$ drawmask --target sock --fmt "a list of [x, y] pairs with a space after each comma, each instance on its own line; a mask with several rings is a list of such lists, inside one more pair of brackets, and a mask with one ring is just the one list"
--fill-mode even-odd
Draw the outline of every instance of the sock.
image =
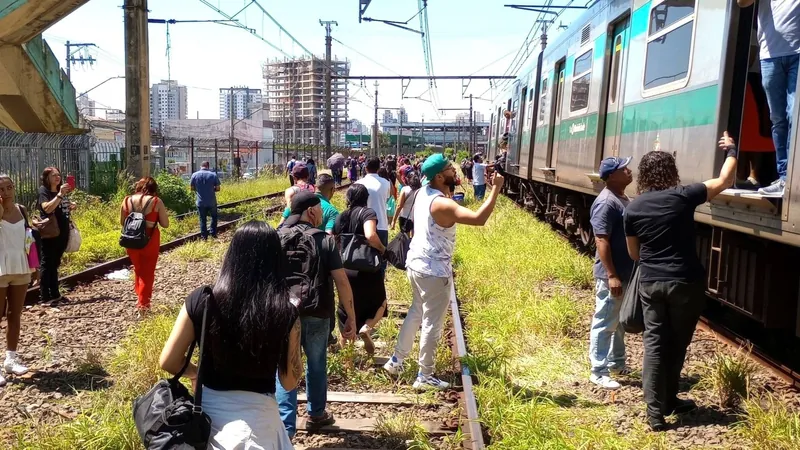
[[15, 359], [17, 355], [17, 352], [15, 351], [7, 350], [6, 355], [6, 359]]

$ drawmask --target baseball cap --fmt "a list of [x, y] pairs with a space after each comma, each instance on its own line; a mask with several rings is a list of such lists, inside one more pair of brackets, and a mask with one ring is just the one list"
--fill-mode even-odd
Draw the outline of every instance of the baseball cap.
[[599, 169], [599, 174], [601, 179], [605, 181], [611, 174], [617, 170], [624, 168], [630, 164], [632, 157], [623, 158], [619, 157], [609, 157], [602, 160]]
[[441, 172], [448, 166], [449, 162], [442, 153], [435, 153], [425, 159], [424, 163], [422, 164], [421, 171], [427, 180], [431, 180], [436, 175]]
[[308, 191], [300, 191], [295, 193], [291, 200], [290, 210], [290, 214], [284, 223], [284, 226], [292, 226], [297, 224], [300, 220], [300, 218], [304, 212], [313, 207], [320, 204], [321, 202], [320, 198], [316, 195]]

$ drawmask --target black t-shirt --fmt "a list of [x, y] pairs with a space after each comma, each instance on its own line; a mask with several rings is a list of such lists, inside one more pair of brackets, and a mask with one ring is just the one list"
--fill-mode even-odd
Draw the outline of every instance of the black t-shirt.
[[[274, 331], [278, 333], [283, 333], [286, 337], [281, 349], [266, 349], [269, 353], [261, 360], [266, 361], [260, 367], [256, 367], [251, 356], [237, 353], [235, 348], [226, 349], [230, 352], [227, 357], [237, 359], [237, 366], [247, 367], [247, 374], [235, 373], [231, 370], [216, 367], [211, 343], [212, 339], [207, 330], [205, 340], [205, 346], [206, 350], [203, 354], [202, 367], [203, 375], [202, 384], [212, 389], [221, 391], [240, 390], [269, 394], [274, 394], [276, 390], [276, 374], [280, 359], [286, 352], [288, 347], [288, 335], [297, 317], [296, 313], [286, 325], [285, 329]], [[188, 315], [192, 322], [196, 341], [199, 348], [203, 313], [208, 297], [203, 294], [203, 286], [190, 293], [186, 300], [185, 305]], [[211, 326], [211, 312], [209, 311], [206, 323], [206, 330]]]
[[[333, 277], [329, 274], [335, 270], [343, 268], [340, 252], [333, 237], [323, 232], [314, 235], [317, 245], [318, 254], [319, 254], [322, 273], [326, 281], [319, 291], [319, 300], [317, 308], [311, 311], [307, 308], [303, 308], [303, 315], [321, 318], [330, 318], [335, 313], [335, 303]], [[303, 231], [312, 228], [310, 224], [302, 222], [295, 226], [301, 227]]]
[[660, 281], [673, 280], [694, 281], [703, 277], [705, 272], [697, 255], [694, 218], [695, 208], [707, 201], [707, 188], [702, 182], [670, 189], [643, 193], [630, 203], [624, 212], [625, 235], [638, 237], [640, 245], [640, 281]]
[[[61, 230], [68, 229], [70, 215], [69, 206], [69, 202], [66, 198], [62, 198], [60, 205], [53, 212], [54, 215]], [[58, 192], [52, 192], [44, 186], [39, 186], [37, 208], [41, 218], [45, 218], [49, 216], [42, 207], [42, 203], [47, 203], [51, 201], [57, 196]]]
[[377, 214], [373, 209], [364, 207], [356, 207], [356, 208], [345, 210], [337, 217], [333, 231], [334, 235], [339, 235], [343, 233], [351, 233], [365, 235], [364, 226], [365, 222], [372, 220], [377, 220]]

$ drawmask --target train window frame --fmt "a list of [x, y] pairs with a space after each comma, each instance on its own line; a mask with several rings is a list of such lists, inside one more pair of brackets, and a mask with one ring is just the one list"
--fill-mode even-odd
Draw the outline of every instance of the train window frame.
[[541, 125], [545, 124], [547, 115], [546, 112], [546, 103], [548, 98], [549, 78], [547, 76], [543, 78], [540, 90], [539, 105], [539, 116], [537, 119], [537, 124]]
[[617, 35], [612, 42], [612, 58], [611, 77], [609, 89], [609, 105], [616, 105], [618, 100], [620, 83], [622, 76], [621, 72], [622, 68], [623, 48], [623, 40], [622, 35]]
[[[593, 48], [589, 48], [578, 55], [573, 62], [573, 74], [570, 80], [570, 104], [568, 112], [568, 117], [573, 117], [582, 115], [588, 112], [591, 98], [591, 88], [593, 79], [592, 75], [594, 62]], [[589, 81], [586, 107], [574, 110], [572, 108], [574, 89], [574, 81], [586, 76], [589, 75]], [[590, 64], [588, 69], [580, 73], [575, 73], [576, 65], [577, 60], [587, 55], [589, 55]]]
[[[653, 12], [658, 6], [669, 0], [658, 0], [652, 2], [648, 15], [648, 25], [647, 34], [645, 39], [643, 64], [641, 74], [641, 94], [642, 98], [646, 98], [683, 89], [688, 86], [693, 69], [694, 55], [697, 28], [696, 24], [699, 0], [694, 0], [693, 12], [664, 28], [654, 33], [650, 34], [650, 23]], [[692, 30], [689, 51], [689, 58], [686, 76], [679, 80], [674, 81], [655, 87], [649, 89], [645, 87], [645, 79], [647, 62], [649, 55], [648, 47], [649, 43], [691, 22], [692, 24]]]

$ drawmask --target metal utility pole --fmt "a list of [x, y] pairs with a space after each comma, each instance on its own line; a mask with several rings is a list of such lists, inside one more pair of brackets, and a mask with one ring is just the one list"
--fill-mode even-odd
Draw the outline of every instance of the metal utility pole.
[[474, 95], [470, 94], [470, 100], [469, 115], [470, 113], [469, 121], [470, 119], [469, 126], [469, 138], [470, 156], [474, 155], [475, 151], [474, 144], [474, 119], [473, 100], [473, 96]]
[[74, 47], [78, 50], [90, 47], [98, 47], [93, 43], [71, 43], [70, 41], [66, 41], [66, 70], [67, 78], [70, 79], [71, 77], [71, 67], [73, 63], [78, 63], [78, 62], [82, 64], [88, 62], [90, 65], [95, 63], [96, 59], [90, 56], [87, 58], [82, 56], [78, 57], [73, 56], [72, 48]]
[[124, 10], [126, 77], [126, 131], [127, 171], [138, 178], [149, 176], [150, 172], [150, 116], [149, 93], [149, 64], [147, 16], [148, 18], [147, 0], [124, 0]]
[[378, 155], [378, 134], [379, 136], [378, 127], [378, 87], [379, 85], [377, 79], [375, 82], [375, 93], [374, 98], [375, 96], [374, 116], [373, 137], [372, 141], [373, 141], [372, 147], [374, 155]]
[[231, 168], [231, 174], [234, 175], [234, 140], [235, 136], [234, 131], [235, 124], [234, 105], [234, 88], [230, 87], [229, 104], [230, 127], [229, 148]]
[[331, 25], [338, 25], [337, 21], [325, 21], [319, 20], [320, 24], [326, 28], [326, 98], [326, 111], [325, 134], [325, 140], [326, 150], [325, 159], [327, 160], [331, 155], [331, 134], [332, 126], [331, 122], [332, 110], [332, 79], [331, 56], [331, 47], [332, 43], [331, 32]]
[[424, 132], [424, 115], [422, 115], [421, 122], [421, 143], [423, 147], [423, 150], [426, 146], [425, 147]]
[[403, 115], [403, 111], [402, 108], [399, 112], [399, 120], [397, 138], [397, 157], [399, 160], [401, 146], [402, 136]]

